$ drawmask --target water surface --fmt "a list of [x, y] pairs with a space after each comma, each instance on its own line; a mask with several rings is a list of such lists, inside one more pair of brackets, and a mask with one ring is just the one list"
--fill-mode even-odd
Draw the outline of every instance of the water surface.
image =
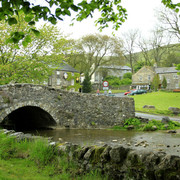
[[124, 130], [102, 130], [96, 129], [92, 130], [80, 129], [58, 129], [54, 130], [44, 130], [33, 132], [31, 131], [32, 134], [39, 135], [47, 137], [52, 137], [53, 141], [66, 142], [70, 142], [75, 144], [86, 145], [98, 145], [107, 144], [112, 146], [121, 145], [128, 146], [131, 148], [139, 150], [143, 150], [160, 152], [164, 152], [180, 156], [180, 134], [171, 134], [163, 131], [153, 132], [130, 131]]

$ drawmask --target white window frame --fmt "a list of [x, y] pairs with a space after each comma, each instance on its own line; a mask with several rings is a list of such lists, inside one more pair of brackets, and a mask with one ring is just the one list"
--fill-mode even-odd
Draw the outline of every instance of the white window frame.
[[56, 71], [56, 74], [59, 75], [60, 75], [60, 71]]
[[58, 85], [62, 84], [61, 83], [61, 82], [60, 78], [57, 78], [56, 83]]
[[74, 79], [71, 80], [71, 85], [74, 86]]

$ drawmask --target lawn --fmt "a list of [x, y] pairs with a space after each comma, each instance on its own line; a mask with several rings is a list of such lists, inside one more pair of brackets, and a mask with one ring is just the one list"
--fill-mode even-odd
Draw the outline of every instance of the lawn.
[[[151, 112], [158, 114], [170, 114], [170, 112], [168, 110], [169, 107], [176, 107], [180, 108], [180, 93], [167, 92], [163, 92], [159, 91], [160, 92], [154, 92], [140, 95], [130, 96], [134, 98], [135, 103], [135, 107], [136, 111], [148, 112], [153, 113]], [[151, 105], [155, 106], [155, 110], [151, 110], [143, 108], [144, 105]]]

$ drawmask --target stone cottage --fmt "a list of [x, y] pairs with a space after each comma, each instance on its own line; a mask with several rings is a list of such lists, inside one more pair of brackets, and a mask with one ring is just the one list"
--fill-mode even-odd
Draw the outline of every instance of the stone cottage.
[[[165, 77], [167, 81], [167, 85], [166, 89], [172, 90], [173, 89], [179, 89], [180, 87], [180, 75], [177, 74], [178, 70], [176, 70], [176, 67], [157, 67], [143, 66], [139, 71], [132, 75], [132, 84], [131, 88], [134, 89], [150, 89], [150, 85], [152, 81], [155, 74], [158, 74], [161, 82], [162, 83], [164, 77]], [[158, 86], [161, 87], [161, 84]]]
[[79, 91], [77, 90], [81, 87], [80, 82], [80, 73], [75, 69], [69, 65], [64, 61], [61, 63], [59, 68], [55, 70], [51, 76], [49, 77], [48, 86], [56, 88], [69, 90], [72, 91]]

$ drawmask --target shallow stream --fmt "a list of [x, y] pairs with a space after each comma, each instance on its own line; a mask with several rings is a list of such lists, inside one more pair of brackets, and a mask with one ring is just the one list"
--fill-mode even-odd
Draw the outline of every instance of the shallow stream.
[[180, 134], [171, 134], [163, 131], [153, 132], [128, 131], [126, 130], [101, 130], [93, 129], [95, 130], [75, 129], [57, 129], [55, 130], [44, 130], [33, 132], [31, 131], [30, 133], [35, 135], [39, 135], [47, 137], [52, 137], [53, 141], [58, 141], [62, 143], [65, 142], [70, 142], [75, 144], [86, 145], [100, 145], [107, 144], [113, 146], [119, 145], [123, 145], [133, 149], [149, 151], [165, 152], [168, 154], [179, 155], [180, 157]]

